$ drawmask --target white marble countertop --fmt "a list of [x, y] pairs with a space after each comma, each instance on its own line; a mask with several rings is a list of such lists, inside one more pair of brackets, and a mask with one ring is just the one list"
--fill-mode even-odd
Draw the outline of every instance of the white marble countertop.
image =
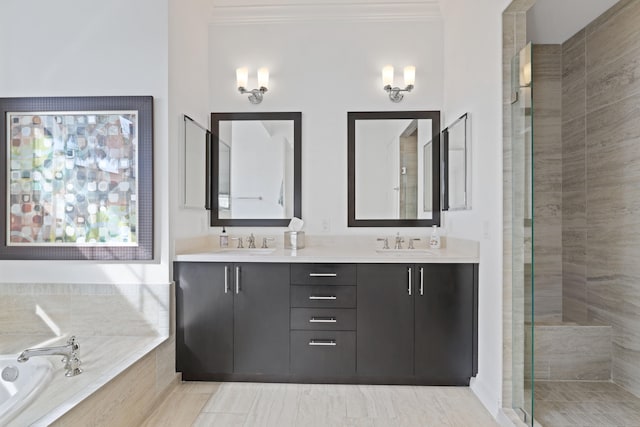
[[[415, 250], [406, 249], [399, 251], [391, 249], [382, 251], [382, 243], [377, 241], [375, 237], [352, 237], [348, 236], [312, 237], [307, 236], [305, 248], [297, 250], [284, 249], [281, 242], [276, 242], [274, 251], [269, 252], [258, 250], [229, 248], [224, 250], [212, 245], [207, 247], [182, 248], [181, 252], [176, 255], [175, 261], [186, 262], [245, 262], [268, 263], [479, 263], [479, 252], [478, 243], [473, 241], [449, 238], [444, 248], [436, 249], [428, 248], [422, 241], [415, 245]], [[393, 247], [393, 239], [389, 238], [389, 244]], [[405, 241], [404, 248], [408, 247]]]

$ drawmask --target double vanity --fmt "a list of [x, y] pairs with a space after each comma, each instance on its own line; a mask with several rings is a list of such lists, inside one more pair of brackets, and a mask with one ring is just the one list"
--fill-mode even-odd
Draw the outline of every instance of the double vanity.
[[214, 249], [177, 255], [174, 269], [177, 311], [177, 370], [188, 380], [445, 385], [466, 385], [477, 372], [477, 332], [478, 252], [476, 243], [451, 239], [446, 249], [384, 250], [376, 247], [376, 238], [342, 238], [342, 241], [317, 239], [303, 250], [267, 249]]

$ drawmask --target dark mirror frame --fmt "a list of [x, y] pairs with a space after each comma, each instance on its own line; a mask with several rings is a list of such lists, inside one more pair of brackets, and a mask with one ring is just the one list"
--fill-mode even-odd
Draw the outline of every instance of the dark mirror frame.
[[301, 146], [301, 112], [264, 112], [260, 113], [211, 113], [211, 122], [212, 140], [210, 158], [210, 195], [209, 199], [211, 208], [210, 215], [210, 226], [287, 226], [292, 218], [276, 219], [262, 219], [258, 218], [244, 219], [227, 219], [219, 218], [218, 184], [219, 165], [218, 161], [219, 143], [219, 127], [220, 121], [258, 121], [275, 120], [284, 121], [289, 120], [293, 122], [294, 128], [294, 211], [294, 217], [302, 218], [301, 187], [301, 161], [302, 157]]
[[[375, 112], [348, 112], [348, 227], [427, 227], [440, 224], [440, 141], [440, 111], [397, 111]], [[388, 119], [426, 119], [432, 121], [432, 153], [433, 217], [429, 219], [356, 219], [356, 162], [355, 158], [356, 140], [355, 124], [357, 120], [386, 120]]]

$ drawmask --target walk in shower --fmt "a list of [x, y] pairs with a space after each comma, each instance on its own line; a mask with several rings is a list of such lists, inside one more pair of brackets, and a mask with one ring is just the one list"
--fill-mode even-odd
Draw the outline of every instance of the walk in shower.
[[[608, 0], [580, 3], [580, 10], [570, 7], [572, 0], [539, 0], [530, 2], [518, 24], [517, 34], [527, 34], [511, 63], [510, 148], [512, 167], [511, 173], [512, 337], [512, 407], [527, 425], [560, 426], [604, 425], [640, 426], [640, 218], [640, 35], [640, 2], [636, 0]], [[549, 21], [570, 25], [561, 16], [570, 9], [572, 16], [593, 14], [581, 24], [549, 39]], [[536, 34], [542, 27], [547, 32]]]

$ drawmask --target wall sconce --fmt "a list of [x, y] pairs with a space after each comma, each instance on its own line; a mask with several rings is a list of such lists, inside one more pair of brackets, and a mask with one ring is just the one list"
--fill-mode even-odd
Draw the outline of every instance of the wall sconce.
[[257, 72], [259, 89], [246, 90], [248, 79], [248, 68], [244, 67], [236, 69], [236, 74], [238, 91], [242, 94], [250, 93], [248, 99], [253, 104], [257, 104], [261, 103], [263, 99], [263, 94], [269, 89], [267, 89], [269, 77], [269, 70], [266, 68], [260, 68]]
[[415, 66], [406, 66], [404, 69], [404, 78], [405, 88], [393, 87], [394, 75], [394, 70], [393, 66], [385, 66], [382, 71], [382, 75], [384, 90], [388, 93], [390, 100], [396, 103], [401, 101], [404, 96], [401, 92], [409, 92], [414, 88], [415, 80]]

